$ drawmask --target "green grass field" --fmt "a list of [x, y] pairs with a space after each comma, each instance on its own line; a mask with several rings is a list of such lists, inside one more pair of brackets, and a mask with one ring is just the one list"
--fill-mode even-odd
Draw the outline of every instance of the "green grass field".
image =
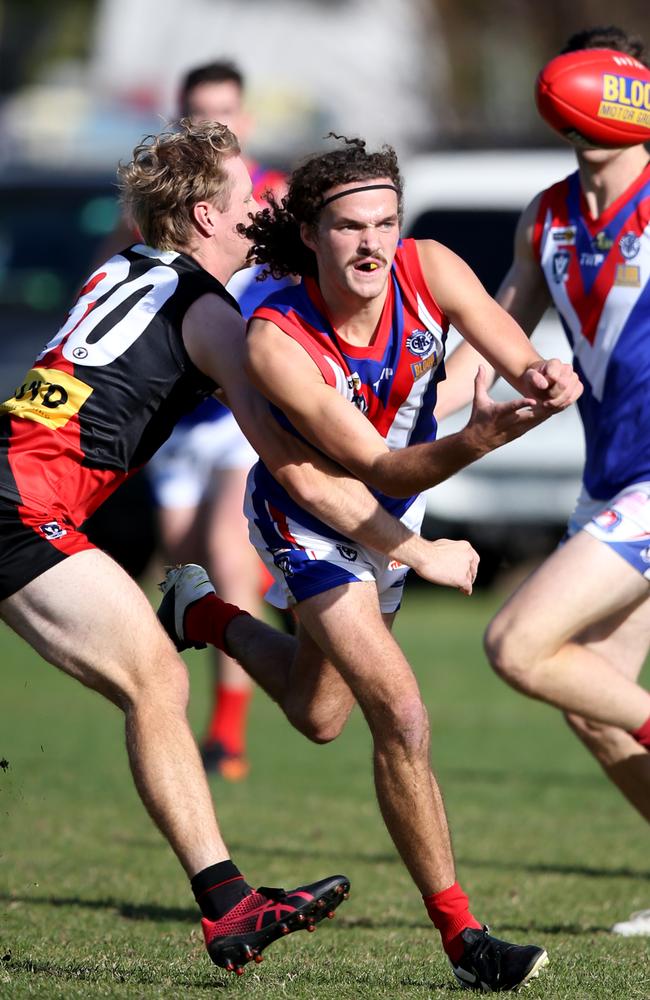
[[[313, 935], [298, 934], [269, 948], [265, 963], [237, 979], [213, 967], [204, 952], [194, 903], [182, 871], [145, 814], [130, 783], [118, 712], [97, 696], [54, 671], [0, 625], [1, 703], [0, 757], [9, 763], [0, 770], [0, 997], [80, 998], [84, 997], [197, 998], [219, 995], [265, 1000], [288, 998], [369, 1000], [460, 996], [419, 898], [382, 827], [372, 791], [368, 735], [358, 711], [340, 740], [327, 747], [312, 746], [291, 730], [276, 708], [260, 693], [252, 710], [250, 779], [240, 786], [213, 785], [214, 798], [234, 858], [253, 884], [291, 885], [341, 871], [353, 880], [351, 900]], [[479, 594], [470, 599], [418, 588], [408, 595], [397, 632], [417, 671], [432, 719], [434, 763], [446, 795], [461, 882], [471, 896], [474, 911], [501, 937], [544, 944], [551, 955], [548, 969], [526, 992], [527, 998], [629, 1000], [650, 999], [650, 939], [619, 939], [606, 929], [633, 910], [650, 906], [650, 853], [647, 827], [614, 791], [553, 710], [519, 697], [491, 675], [481, 654], [480, 634], [498, 598]], [[205, 712], [207, 654], [195, 653], [190, 660], [193, 683], [192, 720], [199, 728]]]

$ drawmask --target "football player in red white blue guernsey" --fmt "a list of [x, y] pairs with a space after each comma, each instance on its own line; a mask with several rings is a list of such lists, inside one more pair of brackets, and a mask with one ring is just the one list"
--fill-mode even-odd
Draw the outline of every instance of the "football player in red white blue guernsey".
[[[474, 435], [484, 419], [492, 425], [491, 446], [507, 441], [577, 398], [582, 387], [570, 366], [540, 358], [516, 324], [492, 300], [466, 265], [440, 244], [400, 240], [402, 185], [395, 153], [388, 147], [377, 153], [368, 153], [362, 140], [352, 140], [331, 152], [310, 158], [292, 174], [287, 197], [256, 217], [248, 231], [256, 258], [275, 276], [301, 275], [301, 284], [275, 293], [255, 312], [247, 337], [247, 369], [255, 385], [271, 400], [273, 419], [300, 440], [308, 441], [372, 487], [381, 504], [417, 532], [422, 516], [420, 491], [478, 457]], [[492, 938], [470, 912], [468, 899], [457, 882], [442, 798], [430, 768], [428, 719], [412, 669], [389, 631], [401, 599], [406, 567], [330, 529], [291, 498], [262, 461], [250, 473], [247, 502], [252, 538], [276, 580], [274, 601], [292, 605], [301, 624], [294, 663], [273, 663], [268, 636], [259, 666], [244, 664], [283, 708], [291, 722], [316, 742], [327, 742], [339, 735], [355, 702], [359, 702], [373, 735], [376, 790], [385, 822], [440, 934], [458, 979], [472, 988], [513, 989], [539, 973], [547, 954], [537, 945], [517, 946]], [[483, 374], [477, 376], [474, 413], [467, 429], [436, 443], [434, 410], [437, 384], [444, 375], [444, 342], [452, 321], [525, 396], [509, 405], [493, 404], [485, 394]], [[235, 619], [227, 632], [231, 652], [245, 660], [251, 620]]]
[[[650, 693], [636, 682], [650, 647], [650, 188], [650, 158], [644, 145], [613, 149], [592, 148], [576, 144], [578, 171], [539, 194], [523, 214], [517, 231], [514, 262], [496, 298], [530, 335], [549, 305], [555, 305], [574, 353], [575, 366], [586, 388], [578, 404], [584, 427], [586, 454], [582, 491], [568, 526], [568, 539], [514, 594], [488, 628], [486, 646], [491, 665], [514, 687], [563, 710], [572, 729], [631, 803], [650, 822]], [[449, 361], [449, 381], [437, 415], [445, 415], [470, 396], [470, 378], [478, 359], [465, 344]], [[565, 52], [589, 48], [615, 49], [646, 63], [642, 44], [614, 27], [584, 31], [569, 40]], [[633, 921], [615, 925], [616, 932], [650, 934], [650, 912], [644, 911]]]

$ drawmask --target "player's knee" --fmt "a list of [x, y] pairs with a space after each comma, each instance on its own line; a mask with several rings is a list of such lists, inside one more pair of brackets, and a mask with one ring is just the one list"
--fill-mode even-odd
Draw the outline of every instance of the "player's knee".
[[428, 757], [430, 732], [428, 713], [421, 699], [416, 696], [396, 697], [391, 703], [384, 706], [378, 726], [373, 726], [373, 733], [376, 747], [385, 744], [390, 745], [390, 752], [397, 751], [408, 757], [414, 757], [425, 753]]
[[124, 693], [126, 703], [138, 707], [156, 705], [167, 714], [185, 714], [189, 701], [189, 676], [185, 664], [175, 651], [165, 645], [143, 663], [139, 663], [128, 679]]
[[528, 690], [531, 685], [531, 672], [532, 660], [530, 653], [526, 651], [526, 644], [520, 639], [515, 624], [507, 623], [498, 616], [488, 626], [484, 635], [484, 648], [488, 661], [497, 675], [514, 687], [521, 690]]
[[288, 719], [294, 727], [313, 743], [323, 745], [331, 742], [339, 736], [345, 724], [345, 718], [341, 719], [340, 713], [314, 713], [298, 706], [289, 704], [285, 710]]

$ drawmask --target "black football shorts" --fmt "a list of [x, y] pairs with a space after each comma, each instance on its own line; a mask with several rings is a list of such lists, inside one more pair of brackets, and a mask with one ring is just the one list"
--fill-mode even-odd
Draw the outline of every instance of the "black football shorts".
[[81, 551], [95, 548], [85, 535], [76, 529], [68, 519], [59, 512], [36, 510], [0, 496], [0, 600], [6, 599], [43, 573], [71, 555]]

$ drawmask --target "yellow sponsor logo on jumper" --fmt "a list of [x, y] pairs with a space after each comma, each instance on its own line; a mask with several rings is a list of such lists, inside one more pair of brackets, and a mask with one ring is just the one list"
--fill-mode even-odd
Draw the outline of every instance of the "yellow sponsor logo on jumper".
[[63, 427], [81, 408], [94, 389], [71, 375], [55, 369], [35, 368], [28, 372], [22, 384], [16, 388], [13, 397], [0, 404], [0, 413], [6, 413], [38, 422], [51, 429]]
[[650, 127], [650, 83], [620, 75], [610, 74], [603, 74], [602, 97], [598, 112], [599, 117]]
[[436, 365], [438, 359], [437, 352], [435, 352], [426, 359], [411, 364], [411, 370], [414, 379], [418, 379], [429, 370]]
[[623, 264], [618, 264], [617, 266], [614, 284], [631, 287], [640, 287], [640, 267], [635, 265]]

